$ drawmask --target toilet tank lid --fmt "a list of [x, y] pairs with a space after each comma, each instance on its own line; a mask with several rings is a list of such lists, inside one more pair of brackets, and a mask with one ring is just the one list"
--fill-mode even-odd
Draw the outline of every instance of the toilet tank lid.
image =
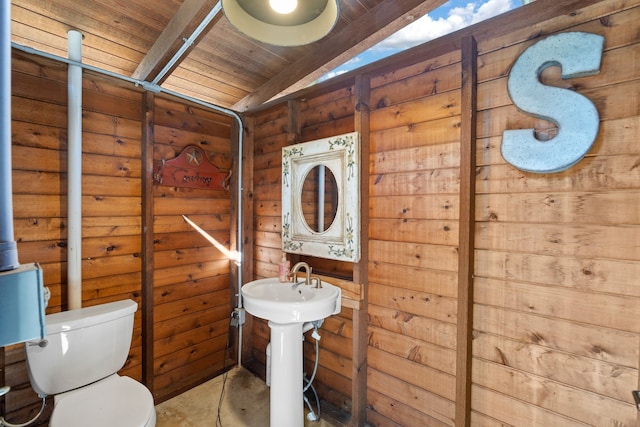
[[137, 303], [129, 299], [127, 300], [117, 301], [79, 309], [72, 310], [51, 314], [46, 316], [46, 325], [47, 335], [83, 328], [90, 326], [99, 324], [132, 314], [137, 310]]

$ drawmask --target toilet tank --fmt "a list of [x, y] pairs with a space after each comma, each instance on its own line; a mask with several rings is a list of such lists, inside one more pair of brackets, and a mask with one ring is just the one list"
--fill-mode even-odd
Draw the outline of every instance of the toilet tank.
[[125, 300], [52, 314], [46, 316], [46, 345], [38, 345], [38, 340], [26, 343], [27, 366], [32, 386], [39, 395], [54, 395], [84, 386], [115, 373], [123, 367], [128, 355], [131, 343], [134, 319], [134, 314], [137, 309], [137, 302], [130, 300]]

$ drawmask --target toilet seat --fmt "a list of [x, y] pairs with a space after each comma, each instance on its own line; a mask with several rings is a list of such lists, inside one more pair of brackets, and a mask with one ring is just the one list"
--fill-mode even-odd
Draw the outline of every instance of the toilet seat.
[[128, 377], [115, 374], [93, 384], [55, 396], [55, 403], [53, 412], [50, 422], [50, 427], [84, 427], [88, 426], [97, 427], [154, 427], [156, 419], [154, 404], [152, 396], [148, 389], [140, 383]]

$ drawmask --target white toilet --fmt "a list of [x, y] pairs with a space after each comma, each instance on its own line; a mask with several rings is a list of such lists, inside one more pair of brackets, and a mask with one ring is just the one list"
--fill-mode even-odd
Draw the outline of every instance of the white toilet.
[[142, 384], [128, 377], [118, 375], [117, 371], [123, 367], [128, 355], [131, 343], [134, 319], [137, 303], [131, 300], [116, 302], [53, 314], [46, 316], [47, 344], [41, 346], [36, 342], [26, 343], [27, 364], [32, 387], [41, 396], [54, 395], [54, 409], [49, 423], [50, 427], [153, 427], [157, 423], [153, 398], [149, 390]]

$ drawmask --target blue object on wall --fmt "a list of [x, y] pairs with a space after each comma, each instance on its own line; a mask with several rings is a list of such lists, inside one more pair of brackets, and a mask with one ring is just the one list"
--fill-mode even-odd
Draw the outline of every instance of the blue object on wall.
[[547, 67], [560, 66], [563, 79], [575, 78], [599, 74], [605, 39], [602, 35], [580, 32], [568, 32], [553, 35], [536, 43], [525, 50], [514, 63], [508, 79], [508, 90], [510, 98], [519, 110], [557, 125], [559, 133], [549, 141], [538, 141], [534, 135], [534, 129], [504, 130], [501, 152], [504, 159], [513, 166], [524, 171], [536, 173], [551, 173], [564, 171], [579, 162], [588, 152], [597, 138], [599, 127], [599, 114], [594, 104], [586, 97], [572, 90], [546, 85], [540, 82], [540, 75]]
[[36, 339], [43, 339], [46, 335], [44, 289], [43, 285], [42, 270], [37, 263], [20, 265], [18, 268], [0, 273], [0, 346], [5, 346]]

